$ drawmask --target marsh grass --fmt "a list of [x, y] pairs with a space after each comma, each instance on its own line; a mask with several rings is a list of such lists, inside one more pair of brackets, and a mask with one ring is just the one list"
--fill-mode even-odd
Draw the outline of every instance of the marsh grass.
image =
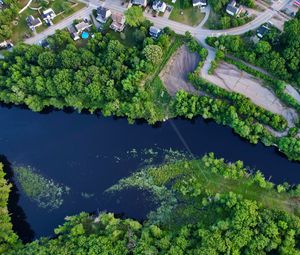
[[60, 208], [59, 207], [63, 204], [64, 200], [64, 196], [69, 194], [70, 188], [61, 184], [55, 182], [54, 180], [46, 178], [39, 173], [34, 169], [29, 166], [23, 167], [25, 166], [14, 166], [14, 171], [17, 181], [21, 188], [24, 193], [28, 198], [36, 203], [38, 207], [51, 210]]

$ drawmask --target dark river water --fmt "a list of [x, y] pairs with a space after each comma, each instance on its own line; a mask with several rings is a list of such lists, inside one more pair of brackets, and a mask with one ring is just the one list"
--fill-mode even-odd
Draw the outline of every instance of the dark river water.
[[[214, 152], [219, 157], [223, 157], [230, 161], [242, 160], [248, 165], [255, 169], [259, 169], [274, 182], [281, 182], [300, 183], [300, 164], [289, 161], [272, 147], [266, 147], [261, 144], [252, 145], [236, 136], [230, 128], [220, 126], [212, 122], [207, 122], [200, 118], [193, 121], [178, 119], [166, 122], [154, 127], [144, 123], [131, 125], [124, 119], [105, 118], [94, 115], [71, 113], [60, 111], [55, 111], [45, 114], [40, 114], [14, 107], [10, 109], [4, 107], [0, 109], [0, 153], [5, 164], [7, 172], [12, 175], [14, 165], [29, 165], [45, 177], [67, 186], [71, 189], [69, 195], [65, 197], [61, 207], [54, 210], [49, 210], [41, 208], [24, 194], [16, 181], [9, 207], [15, 229], [25, 241], [41, 236], [53, 235], [53, 228], [62, 223], [65, 216], [76, 214], [82, 211], [92, 212], [103, 211], [108, 211], [139, 219], [144, 218], [153, 205], [142, 191], [129, 191], [111, 194], [104, 193], [105, 190], [114, 184], [120, 179], [128, 176], [139, 168], [143, 160], [142, 156], [132, 158], [127, 152], [134, 149], [139, 152], [151, 148], [158, 151], [171, 148], [175, 150], [188, 151], [199, 157], [208, 152]], [[91, 194], [86, 197], [82, 194]]]

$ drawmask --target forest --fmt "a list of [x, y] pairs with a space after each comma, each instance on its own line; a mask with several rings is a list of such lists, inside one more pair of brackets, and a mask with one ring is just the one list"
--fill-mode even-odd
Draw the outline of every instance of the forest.
[[110, 34], [104, 35], [97, 32], [84, 48], [77, 46], [66, 31], [57, 31], [55, 35], [48, 39], [50, 49], [45, 49], [40, 46], [20, 44], [15, 47], [13, 51], [6, 54], [5, 59], [0, 60], [0, 100], [5, 103], [26, 104], [32, 111], [40, 111], [50, 106], [60, 109], [67, 107], [72, 107], [80, 112], [84, 109], [92, 113], [99, 109], [105, 117], [111, 115], [127, 117], [129, 121], [141, 118], [153, 123], [164, 118], [164, 114], [154, 101], [151, 94], [144, 85], [145, 81], [150, 80], [162, 61], [166, 61], [164, 57], [170, 57], [169, 51], [174, 50], [170, 45], [178, 41], [170, 30], [166, 29], [166, 33], [155, 41], [147, 36], [151, 22], [145, 21], [133, 32], [134, 36], [138, 31], [138, 38], [143, 38], [136, 46], [128, 47], [112, 37]]
[[[67, 217], [65, 223], [54, 230], [54, 239], [42, 238], [27, 244], [22, 244], [15, 238], [9, 239], [19, 244], [12, 247], [7, 243], [7, 239], [0, 242], [2, 250], [8, 255], [40, 255], [44, 254], [59, 255], [66, 254], [70, 255], [129, 254], [168, 254], [173, 255], [198, 254], [205, 255], [238, 254], [300, 254], [299, 246], [300, 229], [299, 206], [300, 186], [291, 186], [286, 183], [276, 185], [266, 180], [260, 171], [252, 172], [240, 161], [228, 163], [223, 159], [218, 159], [211, 153], [199, 159], [188, 159], [166, 162], [161, 165], [144, 168], [119, 182], [106, 191], [115, 192], [129, 188], [136, 188], [150, 191], [151, 199], [159, 205], [149, 213], [147, 219], [141, 223], [132, 219], [118, 218], [110, 213], [101, 213], [97, 215], [91, 215], [87, 213]], [[12, 232], [4, 232], [1, 227], [0, 236], [4, 234], [14, 236]]]
[[256, 44], [251, 40], [250, 36], [221, 36], [217, 38], [213, 37], [207, 38], [208, 44], [222, 50], [248, 62], [263, 68], [278, 78], [292, 83], [300, 89], [300, 12], [298, 12], [295, 18], [289, 21], [285, 22], [283, 33], [278, 33], [273, 30]]
[[173, 106], [176, 116], [180, 116], [192, 119], [199, 115], [206, 119], [212, 119], [219, 124], [230, 126], [237, 134], [246, 139], [252, 143], [256, 144], [260, 141], [267, 146], [275, 145], [282, 152], [291, 160], [300, 160], [300, 140], [296, 135], [298, 131], [297, 127], [289, 129], [286, 136], [278, 137], [274, 136], [268, 128], [281, 132], [288, 129], [286, 120], [280, 115], [268, 111], [256, 105], [247, 98], [241, 94], [226, 90], [206, 81], [199, 76], [199, 72], [207, 56], [207, 51], [187, 32], [185, 36], [189, 49], [193, 52], [197, 52], [201, 59], [195, 71], [188, 75], [188, 79], [195, 88], [203, 93], [201, 96], [194, 94], [190, 94], [184, 91], [179, 91], [176, 95]]

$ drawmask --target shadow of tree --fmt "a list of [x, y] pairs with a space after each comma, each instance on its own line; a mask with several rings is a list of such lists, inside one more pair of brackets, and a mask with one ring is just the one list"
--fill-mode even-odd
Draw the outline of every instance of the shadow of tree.
[[27, 218], [25, 213], [22, 208], [18, 205], [20, 194], [18, 189], [13, 179], [14, 174], [13, 171], [11, 164], [8, 160], [4, 155], [0, 155], [0, 162], [2, 162], [4, 166], [4, 171], [6, 174], [6, 178], [8, 182], [12, 184], [12, 188], [9, 197], [8, 205], [8, 209], [10, 213], [14, 231], [24, 243], [32, 241], [34, 237], [34, 232], [31, 228], [29, 224], [26, 220]]

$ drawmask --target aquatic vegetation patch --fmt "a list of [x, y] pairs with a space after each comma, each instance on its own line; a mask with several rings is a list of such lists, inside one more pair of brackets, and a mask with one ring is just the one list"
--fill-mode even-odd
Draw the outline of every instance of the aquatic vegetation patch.
[[63, 204], [64, 200], [64, 196], [68, 195], [70, 191], [70, 188], [64, 185], [57, 183], [53, 179], [46, 178], [39, 173], [34, 169], [29, 166], [26, 167], [22, 166], [14, 167], [14, 172], [18, 182], [24, 194], [38, 205], [38, 207], [51, 210], [60, 208], [59, 207]]
[[83, 197], [85, 199], [89, 199], [94, 197], [96, 195], [93, 193], [81, 192], [81, 197]]

